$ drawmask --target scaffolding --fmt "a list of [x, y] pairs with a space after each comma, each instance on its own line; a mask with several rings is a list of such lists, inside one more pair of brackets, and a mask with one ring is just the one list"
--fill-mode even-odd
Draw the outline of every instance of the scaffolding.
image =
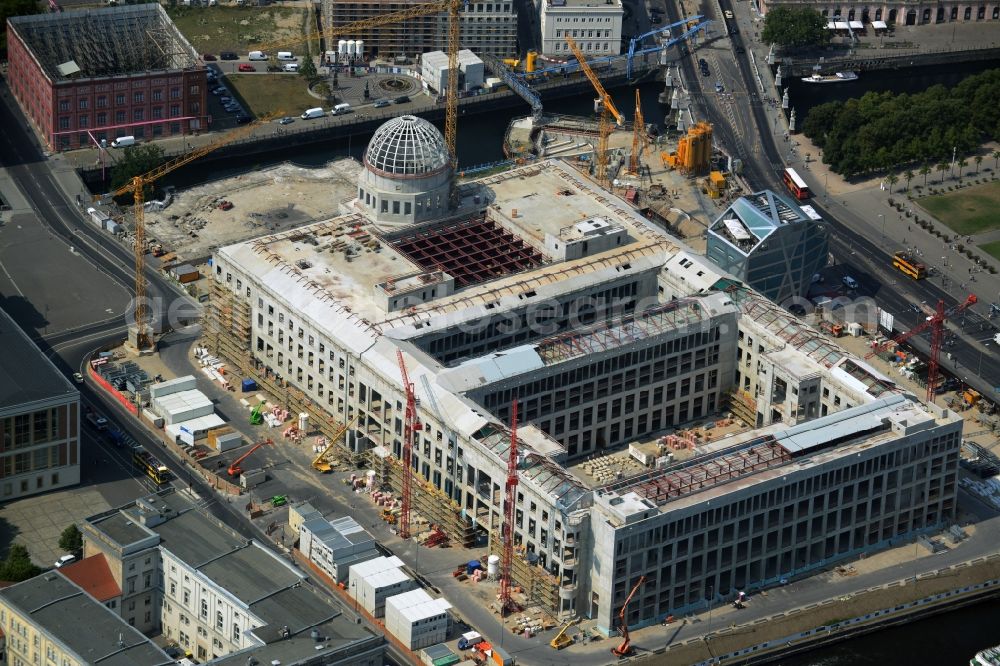
[[756, 400], [749, 392], [736, 389], [729, 394], [729, 403], [730, 411], [745, 424], [750, 427], [756, 427], [757, 413], [757, 404]]
[[[560, 611], [559, 592], [561, 581], [539, 565], [531, 563], [528, 559], [529, 555], [523, 545], [515, 544], [515, 553], [512, 559], [511, 573], [513, 580], [520, 588], [525, 597], [526, 605], [538, 604], [541, 608], [556, 617]], [[490, 542], [489, 553], [502, 557], [503, 552], [503, 541], [501, 535], [493, 529], [490, 534]]]
[[[450, 541], [464, 548], [474, 548], [476, 539], [474, 526], [463, 516], [460, 505], [428, 481], [414, 474], [411, 487], [411, 510], [447, 534]], [[387, 473], [388, 487], [398, 496], [402, 495], [403, 468], [400, 460], [393, 456], [385, 456], [381, 471]], [[412, 530], [414, 536], [418, 530]], [[377, 478], [380, 470], [376, 470]]]
[[773, 436], [767, 435], [722, 451], [696, 457], [670, 467], [647, 472], [604, 486], [599, 492], [620, 494], [624, 492], [635, 492], [661, 506], [678, 498], [737, 479], [748, 476], [756, 472], [786, 464], [791, 461], [791, 453], [777, 442]]
[[[11, 18], [11, 27], [23, 41], [52, 81], [58, 82], [73, 78], [93, 78], [147, 73], [152, 71], [179, 70], [199, 67], [198, 54], [171, 21], [162, 7], [156, 4], [145, 4]], [[71, 62], [75, 63], [79, 71], [61, 67]]]

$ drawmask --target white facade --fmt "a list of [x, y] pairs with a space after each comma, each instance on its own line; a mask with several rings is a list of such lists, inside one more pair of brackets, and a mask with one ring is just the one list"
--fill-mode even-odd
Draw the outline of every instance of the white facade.
[[380, 557], [380, 552], [377, 548], [373, 537], [350, 517], [344, 517], [334, 521], [328, 521], [321, 516], [304, 521], [299, 528], [299, 550], [336, 583], [348, 583], [350, 566]]
[[374, 617], [382, 617], [385, 612], [385, 604], [387, 598], [413, 589], [418, 586], [417, 582], [409, 576], [401, 569], [402, 563], [397, 556], [379, 558], [351, 566], [349, 588], [351, 594], [360, 605]]
[[434, 599], [424, 589], [420, 588], [387, 598], [385, 605], [385, 629], [412, 651], [444, 642], [447, 638], [449, 619], [448, 610], [452, 605], [444, 599]]
[[571, 36], [586, 56], [620, 55], [624, 11], [621, 0], [612, 0], [608, 3], [601, 0], [540, 0], [541, 4], [539, 8], [543, 55], [562, 58], [573, 56], [565, 40], [565, 36]]
[[[447, 90], [448, 80], [448, 55], [442, 51], [433, 51], [421, 54], [421, 77], [436, 94], [443, 94]], [[485, 70], [483, 61], [468, 49], [461, 49], [458, 54], [459, 74], [460, 72], [459, 90], [467, 92], [482, 87], [485, 80]]]

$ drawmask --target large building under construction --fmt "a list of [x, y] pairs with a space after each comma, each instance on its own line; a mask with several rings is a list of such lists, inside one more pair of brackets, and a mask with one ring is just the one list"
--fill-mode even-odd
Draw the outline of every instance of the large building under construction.
[[[922, 404], [865, 363], [656, 228], [625, 203], [560, 161], [531, 164], [458, 186], [458, 204], [428, 220], [405, 206], [437, 207], [438, 172], [447, 161], [442, 140], [424, 121], [405, 116], [386, 123], [366, 154], [357, 195], [336, 218], [217, 250], [210, 339], [217, 349], [330, 437], [341, 424], [357, 417], [345, 445], [365, 455], [384, 483], [400, 488], [405, 394], [396, 352], [402, 352], [423, 424], [413, 444], [413, 508], [462, 542], [484, 534], [498, 552], [508, 460], [512, 400], [519, 405], [514, 577], [532, 599], [562, 616], [588, 616], [609, 632], [632, 586], [646, 576], [627, 613], [631, 627], [704, 606], [706, 599], [761, 587], [954, 519], [961, 419], [949, 411]], [[422, 197], [412, 185], [423, 177], [435, 194]]]
[[110, 141], [121, 136], [135, 136], [138, 140], [187, 133], [207, 128], [206, 71], [197, 54], [158, 4], [145, 4], [8, 18], [8, 84], [24, 112], [51, 150], [66, 150]]
[[[341, 34], [340, 26], [378, 17], [388, 12], [404, 10], [419, 4], [416, 0], [397, 1], [375, 0], [352, 0], [348, 1], [322, 0], [323, 25], [332, 27], [339, 38], [363, 42], [363, 53], [358, 54], [367, 59], [378, 57], [384, 58], [405, 57], [416, 59], [423, 52], [447, 50], [448, 13], [444, 12], [411, 18], [397, 24], [373, 27], [349, 34]], [[484, 1], [461, 3], [460, 14], [460, 45], [480, 56], [513, 57], [517, 52], [517, 9], [514, 0]]]

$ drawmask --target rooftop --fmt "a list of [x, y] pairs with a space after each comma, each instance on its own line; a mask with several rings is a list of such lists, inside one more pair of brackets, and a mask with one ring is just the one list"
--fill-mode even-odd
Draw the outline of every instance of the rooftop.
[[814, 218], [786, 195], [766, 190], [737, 198], [709, 227], [709, 232], [722, 239], [743, 254], [749, 254], [778, 229], [784, 226], [810, 221]]
[[6, 410], [20, 406], [28, 406], [33, 403], [61, 397], [67, 400], [79, 399], [79, 394], [75, 388], [30, 339], [27, 335], [5, 311], [0, 310], [0, 400], [0, 410]]
[[120, 616], [89, 596], [69, 579], [54, 572], [49, 572], [1, 590], [0, 598], [39, 626], [50, 636], [75, 654], [81, 663], [103, 666], [151, 666], [176, 663], [136, 629], [125, 622]]
[[386, 599], [386, 604], [400, 611], [401, 615], [409, 621], [414, 622], [439, 616], [447, 612], [452, 606], [445, 598], [434, 599], [422, 587]]
[[66, 80], [144, 74], [157, 71], [194, 69], [203, 67], [196, 52], [158, 4], [143, 4], [13, 17], [9, 19], [10, 27], [24, 42], [47, 76], [55, 83]]
[[103, 603], [121, 596], [121, 590], [113, 576], [104, 554], [100, 553], [62, 567], [58, 570], [60, 574], [71, 580], [98, 601]]
[[546, 0], [545, 6], [548, 8], [584, 8], [605, 9], [622, 8], [621, 0], [611, 0], [607, 1], [601, 0]]
[[301, 581], [303, 577], [290, 568], [269, 550], [253, 545], [247, 545], [198, 568], [200, 572], [219, 586], [245, 603], [250, 604], [287, 589]]

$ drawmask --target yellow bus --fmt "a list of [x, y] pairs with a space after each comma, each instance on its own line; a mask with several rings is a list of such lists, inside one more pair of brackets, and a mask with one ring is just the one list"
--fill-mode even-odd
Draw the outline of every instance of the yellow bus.
[[915, 280], [919, 280], [927, 277], [927, 271], [926, 266], [922, 263], [915, 261], [912, 256], [904, 252], [896, 252], [893, 256], [892, 266], [904, 274]]

